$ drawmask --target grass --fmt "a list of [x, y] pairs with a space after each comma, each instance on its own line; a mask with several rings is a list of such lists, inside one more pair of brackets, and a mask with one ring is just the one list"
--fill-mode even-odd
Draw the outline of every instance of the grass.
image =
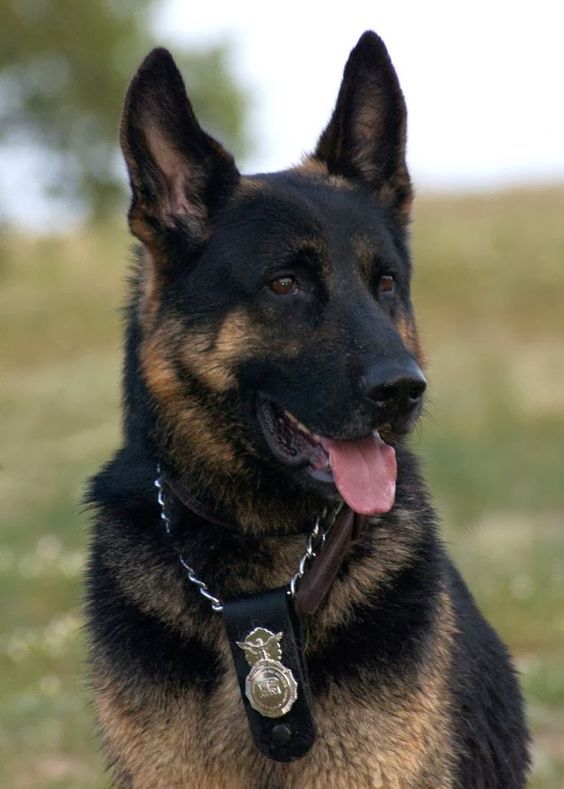
[[[446, 539], [480, 603], [513, 652], [522, 675], [534, 737], [535, 770], [531, 787], [553, 789], [564, 784], [564, 554], [562, 461], [564, 356], [563, 344], [564, 187], [465, 197], [419, 198], [413, 230], [416, 276], [414, 287], [421, 335], [429, 356], [430, 400], [426, 416], [412, 442], [422, 458], [445, 525]], [[85, 681], [83, 636], [81, 630], [81, 576], [87, 539], [85, 516], [79, 512], [83, 482], [118, 444], [119, 318], [128, 241], [124, 231], [99, 227], [65, 238], [29, 239], [6, 235], [0, 250], [0, 323], [4, 372], [0, 396], [3, 424], [0, 488], [3, 503], [0, 539], [0, 786], [100, 788], [108, 785], [97, 750]]]

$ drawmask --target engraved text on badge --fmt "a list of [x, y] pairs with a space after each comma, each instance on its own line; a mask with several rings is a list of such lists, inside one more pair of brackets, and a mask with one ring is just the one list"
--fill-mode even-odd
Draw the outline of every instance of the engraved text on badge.
[[298, 686], [291, 670], [285, 667], [280, 661], [282, 655], [280, 644], [284, 633], [275, 634], [264, 628], [256, 628], [247, 635], [244, 642], [237, 642], [238, 646], [244, 650], [247, 661], [252, 668], [245, 681], [245, 693], [252, 707], [265, 717], [276, 718], [283, 716], [289, 711], [297, 698], [297, 690]]

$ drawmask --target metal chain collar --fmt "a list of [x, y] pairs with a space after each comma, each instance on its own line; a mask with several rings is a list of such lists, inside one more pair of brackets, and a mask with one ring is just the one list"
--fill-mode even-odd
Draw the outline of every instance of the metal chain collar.
[[[321, 551], [325, 543], [327, 536], [334, 524], [341, 507], [339, 507], [329, 525], [325, 530], [321, 525], [321, 519], [326, 516], [326, 510], [317, 518], [314, 526], [307, 539], [305, 550], [299, 562], [297, 571], [291, 578], [289, 582], [289, 593], [294, 599], [300, 581], [305, 574], [311, 562]], [[186, 571], [189, 581], [197, 587], [200, 594], [210, 602], [213, 612], [223, 612], [223, 603], [221, 599], [210, 592], [206, 583], [197, 577], [194, 570], [189, 564], [183, 555], [179, 553], [179, 562]], [[157, 489], [157, 498], [160, 508], [160, 517], [168, 536], [172, 538], [171, 524], [167, 512], [165, 494], [165, 484], [162, 479], [160, 465], [157, 469], [158, 474], [154, 481], [154, 485]]]

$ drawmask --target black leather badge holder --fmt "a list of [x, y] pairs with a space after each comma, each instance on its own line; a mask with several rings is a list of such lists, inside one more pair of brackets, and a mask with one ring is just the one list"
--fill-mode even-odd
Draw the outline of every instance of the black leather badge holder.
[[288, 762], [304, 756], [312, 746], [316, 733], [301, 639], [300, 624], [294, 613], [287, 586], [261, 594], [224, 603], [223, 614], [244, 704], [255, 745], [263, 755], [280, 762]]

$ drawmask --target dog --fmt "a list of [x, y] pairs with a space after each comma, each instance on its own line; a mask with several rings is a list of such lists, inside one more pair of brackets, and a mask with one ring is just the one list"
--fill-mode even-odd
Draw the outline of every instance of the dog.
[[88, 498], [96, 514], [86, 581], [91, 684], [104, 753], [116, 787], [283, 788], [287, 787], [514, 788], [525, 786], [529, 760], [521, 694], [506, 648], [484, 619], [439, 539], [434, 511], [407, 438], [421, 413], [426, 382], [410, 296], [409, 221], [413, 194], [406, 164], [406, 107], [394, 68], [381, 38], [366, 31], [348, 58], [334, 111], [312, 155], [287, 171], [242, 177], [229, 153], [200, 127], [172, 57], [164, 48], [149, 53], [129, 86], [121, 123], [121, 144], [131, 184], [130, 230], [140, 243], [126, 319], [122, 447], [90, 483]]

